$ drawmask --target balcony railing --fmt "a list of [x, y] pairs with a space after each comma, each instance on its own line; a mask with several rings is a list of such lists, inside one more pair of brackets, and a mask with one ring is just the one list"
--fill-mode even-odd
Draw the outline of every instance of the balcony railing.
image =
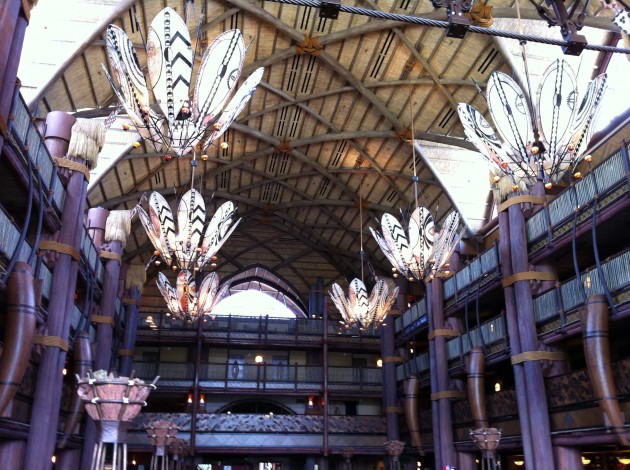
[[[325, 322], [321, 319], [289, 318], [271, 318], [264, 316], [256, 317], [226, 316], [206, 317], [201, 329], [204, 340], [216, 342], [241, 341], [250, 344], [320, 344], [324, 334]], [[196, 324], [188, 324], [164, 313], [154, 313], [142, 312], [138, 333], [138, 340], [166, 339], [189, 340], [195, 339], [199, 331]], [[380, 347], [380, 330], [369, 329], [361, 331], [342, 327], [338, 322], [330, 321], [328, 325], [328, 339], [331, 346], [341, 346], [346, 345], [371, 347], [373, 349]]]
[[[605, 293], [605, 286], [596, 267], [591, 267], [580, 274], [579, 278], [575, 277], [562, 283], [557, 287], [539, 296], [534, 299], [534, 308], [536, 321], [543, 325], [541, 333], [547, 332], [554, 328], [562, 325], [579, 321], [576, 311], [585, 303], [586, 298], [592, 295]], [[601, 271], [607, 287], [611, 292], [614, 303], [618, 307], [628, 302], [627, 293], [630, 289], [630, 250], [626, 250], [601, 265]]]
[[500, 259], [498, 247], [496, 244], [475, 258], [470, 263], [444, 282], [444, 298], [446, 302], [452, 299], [456, 301], [468, 295], [469, 286], [476, 283], [485, 284], [500, 274]]
[[[199, 378], [200, 386], [205, 389], [224, 390], [273, 390], [322, 392], [324, 380], [324, 370], [321, 366], [275, 363], [247, 364], [240, 360], [232, 360], [221, 363], [204, 362], [200, 365]], [[330, 391], [378, 392], [382, 391], [382, 369], [375, 367], [352, 367], [328, 366], [328, 386]], [[195, 365], [190, 363], [155, 361], [144, 362], [135, 360], [133, 366], [136, 376], [147, 380], [159, 375], [161, 386], [189, 388], [195, 377]]]
[[628, 193], [630, 189], [627, 175], [630, 170], [630, 163], [628, 157], [628, 147], [624, 146], [608, 157], [582, 179], [570, 186], [528, 220], [526, 226], [528, 242], [530, 246], [530, 255], [534, 254], [573, 228], [574, 224], [578, 225], [589, 219], [593, 209], [593, 205], [597, 199], [598, 211], [611, 205]]
[[[381, 416], [328, 416], [326, 424], [322, 415], [304, 415], [203, 413], [197, 415], [195, 441], [198, 449], [215, 449], [223, 453], [241, 452], [262, 454], [271, 453], [297, 454], [310, 452], [316, 454], [320, 453], [323, 443], [323, 436], [326, 431], [329, 453], [340, 454], [342, 448], [353, 448], [357, 454], [383, 454], [383, 445], [386, 440], [386, 425], [385, 418]], [[150, 449], [146, 431], [148, 424], [157, 420], [167, 420], [172, 422], [179, 428], [178, 437], [189, 439], [192, 425], [191, 415], [184, 413], [142, 413], [134, 423], [129, 433], [127, 442], [130, 447]]]
[[16, 93], [11, 113], [13, 117], [9, 130], [19, 149], [16, 153], [24, 159], [21, 163], [27, 168], [28, 164], [25, 158], [30, 158], [35, 168], [38, 179], [37, 184], [41, 184], [44, 190], [44, 198], [49, 197], [53, 207], [60, 213], [65, 201], [66, 191], [59, 178], [52, 159], [44, 143], [44, 139], [37, 128], [25, 102], [20, 94]]

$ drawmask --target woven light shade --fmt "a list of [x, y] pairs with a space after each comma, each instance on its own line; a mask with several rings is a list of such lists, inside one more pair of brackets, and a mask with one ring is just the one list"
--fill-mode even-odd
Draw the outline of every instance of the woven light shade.
[[115, 443], [124, 442], [129, 424], [139, 413], [142, 407], [146, 405], [146, 399], [152, 390], [156, 388], [155, 383], [158, 377], [151, 384], [147, 384], [140, 380], [126, 377], [116, 377], [112, 374], [108, 374], [104, 371], [97, 371], [92, 375], [88, 374], [85, 378], [78, 378], [78, 388], [77, 392], [80, 399], [85, 402], [85, 408], [90, 417], [97, 423], [98, 437], [99, 442]]
[[499, 445], [502, 433], [499, 429], [492, 427], [488, 428], [481, 428], [470, 430], [470, 435], [473, 440], [486, 458], [493, 456]]
[[151, 445], [164, 447], [169, 445], [175, 441], [179, 428], [172, 422], [165, 420], [160, 420], [151, 422], [146, 430]]

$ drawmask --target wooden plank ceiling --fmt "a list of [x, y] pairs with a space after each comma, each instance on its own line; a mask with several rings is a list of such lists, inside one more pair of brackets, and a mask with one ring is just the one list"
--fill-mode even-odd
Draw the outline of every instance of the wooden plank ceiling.
[[[330, 283], [360, 277], [359, 249], [362, 226], [366, 258], [378, 275], [391, 275], [390, 266], [367, 231], [385, 211], [396, 214], [413, 206], [412, 178], [415, 158], [421, 200], [440, 221], [457, 202], [443, 184], [444, 178], [434, 173], [421, 147], [413, 151], [408, 139], [411, 128], [423, 146], [473, 148], [465, 141], [456, 110], [457, 102], [469, 102], [485, 113], [486, 105], [475, 84], [482, 88], [491, 73], [497, 70], [512, 74], [512, 66], [493, 37], [469, 33], [463, 41], [447, 37], [444, 29], [404, 24], [342, 13], [337, 20], [319, 18], [317, 9], [269, 2], [238, 0], [198, 0], [190, 4], [189, 18], [201, 23], [200, 41], [205, 46], [225, 29], [240, 28], [248, 48], [242, 77], [248, 76], [256, 67], [265, 66], [264, 78], [244, 111], [221, 141], [229, 143], [229, 148], [211, 147], [208, 160], [196, 167], [194, 186], [206, 197], [209, 216], [228, 198], [237, 204], [243, 221], [220, 252], [217, 270], [222, 278], [258, 265], [278, 274], [303, 297], [304, 304], [318, 276], [323, 278], [326, 292]], [[108, 148], [89, 191], [89, 206], [130, 210], [145, 192], [160, 191], [173, 206], [191, 184], [191, 158], [184, 157], [167, 161], [144, 146], [132, 148], [133, 133], [121, 131], [121, 119], [108, 134]], [[87, 44], [76, 44], [62, 71], [50, 85], [29, 90], [41, 115], [50, 110], [77, 111], [79, 116], [106, 116], [117, 103], [100, 65], [107, 63], [102, 34], [102, 14]], [[166, 5], [183, 14], [187, 4], [181, 0], [142, 0], [135, 2], [108, 2], [109, 12], [118, 7], [113, 22], [125, 30], [137, 48], [141, 63], [145, 64], [143, 40], [153, 17]], [[415, 14], [443, 18], [446, 13], [434, 10], [429, 0], [363, 1], [356, 6], [411, 15]], [[135, 219], [124, 257], [131, 264], [146, 264], [153, 250], [139, 222]], [[165, 308], [154, 284], [156, 269], [150, 269], [143, 302], [147, 308]], [[488, 209], [484, 199], [466, 219], [473, 231], [484, 223]], [[307, 54], [295, 47], [314, 37], [320, 47]], [[510, 1], [498, 0], [493, 7], [512, 17]], [[191, 37], [196, 38], [196, 23], [190, 22]], [[536, 17], [531, 8], [524, 16]], [[366, 210], [359, 211], [359, 198]], [[488, 183], [467, 181], [471, 185]]]

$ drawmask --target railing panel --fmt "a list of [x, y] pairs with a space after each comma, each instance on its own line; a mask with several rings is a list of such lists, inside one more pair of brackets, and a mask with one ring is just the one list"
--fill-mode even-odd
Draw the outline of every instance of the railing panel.
[[574, 213], [576, 205], [576, 197], [573, 189], [570, 189], [563, 192], [550, 202], [548, 207], [551, 223], [554, 226], [570, 218]]
[[496, 246], [495, 246], [482, 253], [480, 257], [481, 258], [482, 270], [483, 274], [486, 274], [494, 270], [498, 267], [498, 251]]
[[557, 315], [560, 310], [557, 300], [557, 296], [555, 290], [552, 290], [538, 297], [533, 300], [534, 312], [536, 322], [544, 321]]
[[616, 185], [618, 182], [626, 177], [624, 167], [623, 157], [620, 149], [611, 157], [607, 159], [598, 166], [595, 172], [595, 179], [597, 183], [597, 188], [599, 193], [605, 192]]
[[415, 358], [415, 361], [418, 373], [421, 373], [426, 371], [429, 370], [430, 366], [430, 362], [429, 355], [428, 353], [424, 353], [419, 355]]
[[595, 180], [594, 173], [588, 173], [584, 178], [576, 183], [574, 187], [576, 192], [578, 206], [584, 206], [592, 200], [594, 199], [596, 193], [595, 188]]
[[532, 241], [537, 239], [545, 233], [546, 229], [546, 218], [543, 210], [541, 210], [535, 214], [527, 220], [526, 226], [527, 236], [527, 240], [531, 242]]

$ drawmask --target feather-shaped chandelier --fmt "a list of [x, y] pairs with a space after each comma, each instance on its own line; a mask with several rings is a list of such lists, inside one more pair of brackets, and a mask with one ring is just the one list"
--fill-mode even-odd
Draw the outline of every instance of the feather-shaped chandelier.
[[211, 260], [239, 224], [240, 219], [235, 221], [237, 207], [230, 201], [223, 203], [217, 210], [206, 227], [206, 207], [202, 196], [196, 189], [192, 189], [183, 195], [178, 206], [177, 219], [173, 214], [167, 202], [159, 192], [152, 192], [149, 198], [149, 214], [141, 207], [137, 205], [137, 212], [141, 222], [155, 250], [154, 255], [156, 261], [162, 260], [174, 270], [180, 269], [200, 271], [206, 263]]
[[411, 280], [415, 279], [422, 280], [429, 279], [437, 275], [448, 274], [448, 261], [458, 239], [459, 215], [456, 211], [452, 211], [446, 218], [440, 231], [436, 231], [434, 222], [429, 210], [424, 207], [417, 207], [411, 215], [405, 226], [389, 213], [384, 214], [381, 220], [381, 232], [370, 227], [372, 235], [383, 252], [394, 268]]
[[190, 322], [200, 316], [209, 315], [211, 311], [229, 289], [229, 285], [224, 285], [219, 291], [219, 279], [217, 274], [213, 272], [206, 276], [197, 290], [194, 272], [200, 271], [208, 262], [212, 260], [239, 223], [241, 219], [235, 220], [236, 208], [230, 200], [220, 206], [206, 226], [206, 209], [202, 195], [194, 189], [190, 189], [180, 200], [176, 219], [169, 205], [160, 193], [154, 191], [149, 198], [149, 214], [138, 204], [137, 212], [144, 228], [155, 250], [151, 259], [158, 265], [163, 261], [175, 271], [181, 268], [174, 288], [163, 273], [158, 274], [157, 285], [164, 298], [169, 309], [174, 316]]
[[599, 108], [606, 85], [606, 74], [602, 74], [590, 82], [584, 96], [579, 101], [575, 73], [563, 59], [559, 59], [548, 67], [543, 75], [535, 97], [537, 105], [531, 106], [519, 85], [510, 77], [500, 72], [494, 72], [488, 81], [486, 95], [489, 111], [500, 137], [496, 133], [480, 112], [467, 103], [458, 104], [458, 112], [468, 140], [472, 142], [490, 165], [496, 182], [500, 180], [502, 175], [511, 179], [514, 190], [524, 187], [531, 187], [541, 179], [548, 189], [560, 180], [568, 169], [574, 168], [581, 159], [587, 143], [593, 131], [593, 122]]
[[360, 213], [360, 245], [361, 279], [355, 278], [349, 283], [348, 296], [346, 296], [343, 290], [337, 283], [333, 283], [329, 292], [331, 299], [341, 315], [344, 323], [347, 327], [357, 327], [365, 330], [372, 325], [379, 326], [384, 320], [388, 312], [398, 296], [398, 287], [391, 287], [386, 280], [378, 278], [370, 294], [363, 281], [364, 266], [362, 201], [360, 197], [359, 203]]
[[[104, 65], [103, 70], [121, 104], [140, 135], [157, 153], [163, 152], [168, 160], [172, 153], [181, 156], [205, 149], [223, 134], [246, 105], [262, 77], [263, 68], [256, 69], [245, 81], [231, 99], [239, 79], [246, 50], [241, 32], [237, 30], [228, 30], [218, 36], [202, 55], [195, 87], [191, 91], [191, 80], [197, 47], [193, 49], [188, 28], [182, 18], [172, 9], [167, 7], [157, 14], [152, 22], [147, 35], [146, 50], [148, 82], [145, 77], [132, 42], [123, 30], [113, 24], [108, 26], [106, 36], [106, 49], [114, 80]], [[152, 104], [149, 98], [152, 93], [156, 101]], [[151, 94], [147, 83], [151, 84]]]
[[[446, 218], [441, 229], [437, 231], [433, 217], [428, 209], [419, 205], [418, 200], [418, 179], [416, 165], [415, 140], [412, 140], [413, 184], [415, 207], [408, 220], [398, 221], [393, 215], [386, 213], [381, 218], [381, 232], [370, 227], [372, 235], [386, 257], [392, 265], [393, 270], [397, 270], [404, 275], [411, 281], [415, 279], [423, 281], [428, 280], [436, 276], [449, 274], [448, 267], [449, 258], [459, 238], [457, 231], [460, 223], [460, 217], [458, 212], [452, 211]], [[414, 139], [414, 114], [411, 107], [412, 99], [410, 82], [409, 103], [409, 109], [412, 139]]]
[[377, 326], [382, 323], [398, 295], [398, 287], [391, 288], [386, 280], [378, 279], [370, 294], [362, 280], [355, 278], [350, 283], [348, 291], [348, 296], [346, 296], [343, 290], [337, 283], [333, 283], [331, 287], [330, 296], [333, 302], [341, 314], [343, 319], [343, 323], [349, 326], [357, 325], [364, 330], [373, 324]]
[[[109, 25], [106, 34], [106, 49], [113, 77], [102, 67], [112, 88], [139, 134], [156, 153], [164, 152], [166, 159], [171, 159], [171, 153], [180, 156], [192, 154], [192, 182], [199, 153], [221, 137], [250, 99], [263, 74], [263, 68], [256, 69], [235, 92], [241, 73], [246, 49], [240, 30], [229, 30], [219, 35], [204, 52], [201, 58], [196, 82], [192, 90], [192, 76], [198, 44], [193, 48], [188, 28], [184, 20], [172, 9], [167, 7], [158, 13], [151, 23], [145, 43], [147, 80], [132, 42], [123, 30], [114, 25]], [[206, 226], [206, 208], [202, 195], [193, 188], [180, 199], [176, 217], [161, 193], [153, 192], [149, 198], [149, 213], [137, 205], [141, 222], [154, 248], [151, 261], [158, 265], [164, 263], [174, 271], [180, 270], [174, 288], [163, 273], [159, 273], [157, 283], [169, 309], [175, 317], [189, 321], [209, 314], [230, 287], [226, 285], [219, 289], [219, 275], [211, 273], [203, 279], [197, 289], [196, 274], [210, 261], [214, 261], [218, 251], [235, 229], [240, 220], [234, 220], [236, 208], [231, 201], [223, 203]], [[194, 2], [187, 0], [185, 6], [187, 12]], [[150, 96], [155, 97], [155, 103], [150, 103]]]
[[178, 273], [176, 284], [176, 288], [172, 286], [165, 275], [162, 272], [158, 273], [157, 285], [171, 312], [175, 317], [185, 321], [190, 322], [199, 317], [209, 316], [214, 308], [225, 296], [230, 286], [229, 282], [219, 288], [219, 277], [216, 272], [212, 272], [204, 278], [198, 290], [197, 289], [194, 274], [187, 270], [183, 270]]

